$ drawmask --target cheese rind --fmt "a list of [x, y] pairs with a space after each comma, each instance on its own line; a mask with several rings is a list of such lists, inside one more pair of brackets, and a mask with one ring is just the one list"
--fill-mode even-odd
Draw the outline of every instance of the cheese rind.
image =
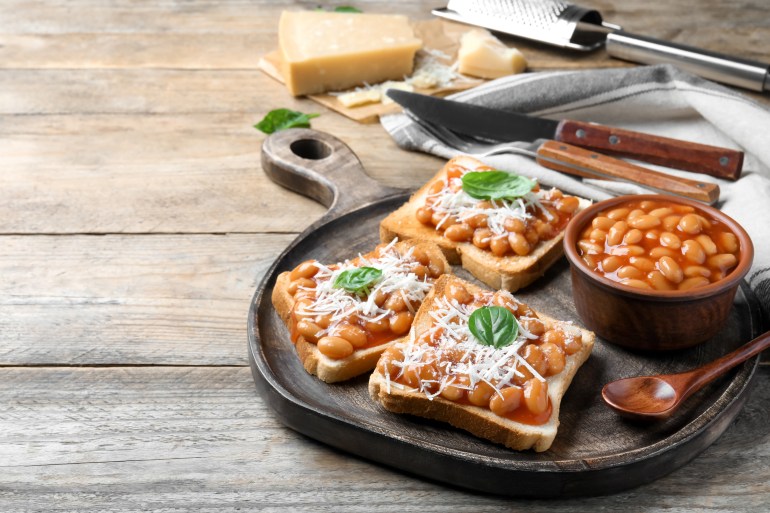
[[282, 73], [290, 93], [296, 96], [334, 90], [341, 90], [368, 83], [377, 83], [387, 80], [401, 80], [412, 72], [415, 53], [423, 43], [415, 37], [408, 20], [405, 16], [355, 13], [343, 13], [308, 11], [283, 11], [279, 23], [279, 40], [282, 62]]
[[526, 60], [519, 50], [507, 47], [490, 33], [482, 28], [466, 32], [461, 39], [461, 44], [458, 54], [459, 73], [476, 77], [492, 79], [522, 72], [527, 66]]

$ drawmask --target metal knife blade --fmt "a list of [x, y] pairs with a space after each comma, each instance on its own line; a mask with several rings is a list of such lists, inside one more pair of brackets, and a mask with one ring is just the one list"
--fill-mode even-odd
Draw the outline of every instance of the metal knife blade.
[[541, 138], [554, 140], [614, 155], [630, 157], [642, 161], [733, 180], [738, 180], [742, 169], [743, 152], [731, 149], [712, 146], [653, 135], [598, 124], [569, 120], [558, 121], [399, 90], [389, 89], [386, 94], [417, 118], [443, 127], [458, 133], [502, 142], [523, 141], [533, 141]]

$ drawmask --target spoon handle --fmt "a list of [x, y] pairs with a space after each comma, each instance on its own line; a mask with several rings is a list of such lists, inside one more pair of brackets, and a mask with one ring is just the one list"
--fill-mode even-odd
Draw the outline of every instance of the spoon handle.
[[770, 331], [768, 331], [730, 353], [698, 369], [686, 373], [681, 376], [689, 379], [689, 385], [683, 395], [683, 399], [686, 398], [714, 379], [720, 376], [737, 365], [745, 361], [758, 354], [770, 346]]

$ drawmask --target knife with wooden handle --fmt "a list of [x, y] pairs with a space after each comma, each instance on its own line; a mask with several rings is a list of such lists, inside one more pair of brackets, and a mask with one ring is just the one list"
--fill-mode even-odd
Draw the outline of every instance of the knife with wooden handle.
[[540, 139], [551, 139], [608, 153], [630, 157], [637, 160], [700, 173], [735, 181], [740, 177], [744, 154], [740, 151], [585, 122], [566, 120], [559, 121], [419, 94], [393, 89], [389, 89], [387, 95], [418, 119], [450, 130], [457, 133], [502, 142], [534, 141]]
[[[628, 162], [558, 141], [550, 140], [539, 145], [536, 150], [536, 161], [542, 166], [569, 174], [592, 178], [609, 179], [641, 185], [659, 192], [690, 198], [710, 204], [718, 202], [720, 190], [717, 184], [698, 181], [677, 177], [632, 164]], [[525, 149], [520, 153], [530, 153]]]

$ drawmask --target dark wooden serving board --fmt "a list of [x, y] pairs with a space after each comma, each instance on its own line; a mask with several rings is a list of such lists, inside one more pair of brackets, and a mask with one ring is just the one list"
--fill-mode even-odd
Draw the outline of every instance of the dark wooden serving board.
[[[758, 308], [747, 286], [740, 287], [727, 325], [717, 336], [696, 348], [662, 355], [634, 353], [599, 339], [588, 362], [580, 369], [562, 403], [559, 431], [552, 448], [543, 453], [512, 451], [441, 423], [387, 412], [367, 396], [367, 375], [345, 383], [328, 385], [303, 371], [285, 327], [273, 309], [270, 298], [276, 275], [311, 257], [323, 262], [336, 262], [370, 250], [378, 241], [378, 222], [408, 198], [408, 191], [387, 188], [367, 176], [352, 151], [333, 136], [312, 130], [296, 129], [273, 134], [263, 144], [263, 170], [276, 182], [328, 205], [330, 212], [301, 235], [277, 259], [256, 291], [249, 311], [248, 344], [251, 369], [259, 392], [284, 425], [331, 446], [429, 479], [473, 490], [520, 497], [561, 497], [612, 493], [654, 480], [688, 463], [720, 436], [744, 405], [758, 358], [750, 360], [693, 396], [679, 413], [662, 423], [640, 424], [623, 420], [602, 403], [600, 393], [603, 384], [618, 378], [637, 375], [678, 372], [703, 364], [756, 337], [760, 330]], [[515, 295], [549, 316], [581, 324], [572, 302], [568, 264], [564, 258], [533, 285]], [[463, 278], [474, 280], [457, 266], [454, 271]]]

